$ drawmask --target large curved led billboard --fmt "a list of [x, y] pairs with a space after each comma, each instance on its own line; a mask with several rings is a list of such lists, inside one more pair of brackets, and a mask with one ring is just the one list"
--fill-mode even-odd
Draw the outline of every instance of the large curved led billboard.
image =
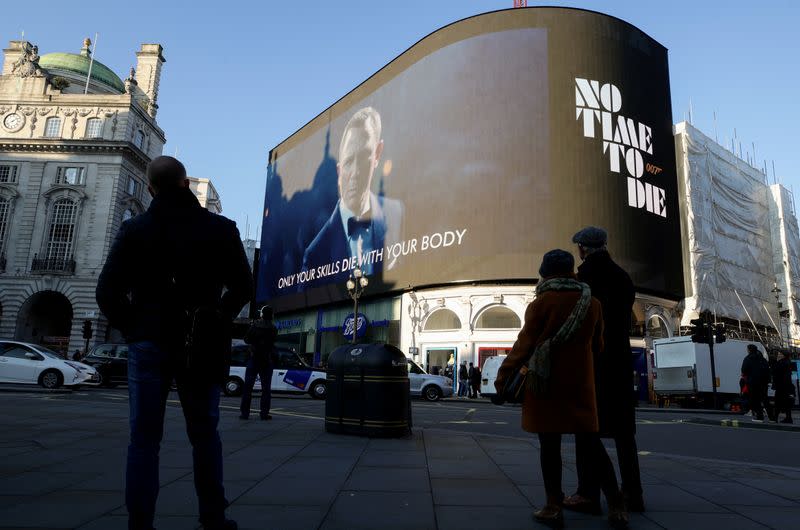
[[352, 269], [359, 266], [369, 278], [368, 293], [373, 294], [429, 285], [463, 282], [534, 280], [542, 254], [553, 248], [573, 249], [571, 235], [586, 224], [607, 228], [611, 255], [630, 273], [638, 290], [679, 298], [684, 296], [667, 56], [667, 49], [630, 24], [598, 13], [562, 8], [530, 8], [494, 12], [457, 22], [426, 37], [270, 152], [263, 223], [257, 301], [270, 303], [280, 311], [347, 299], [345, 283]]

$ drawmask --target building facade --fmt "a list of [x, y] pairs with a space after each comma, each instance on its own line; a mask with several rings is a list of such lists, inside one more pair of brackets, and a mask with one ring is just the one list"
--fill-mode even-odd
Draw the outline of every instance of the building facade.
[[213, 213], [222, 214], [222, 205], [221, 200], [211, 180], [206, 178], [188, 177], [190, 189], [195, 195], [202, 206]]
[[38, 47], [26, 41], [11, 41], [4, 51], [3, 69], [0, 78], [0, 336], [48, 345], [63, 352], [85, 348], [81, 331], [86, 320], [91, 321], [94, 334], [92, 343], [109, 340], [111, 332], [95, 301], [96, 280], [121, 222], [144, 211], [150, 203], [144, 171], [149, 160], [161, 154], [166, 139], [156, 120], [159, 82], [164, 58], [159, 44], [143, 44], [137, 54], [136, 66], [124, 81], [99, 61], [92, 58], [88, 38], [79, 53], [53, 53], [39, 56]]

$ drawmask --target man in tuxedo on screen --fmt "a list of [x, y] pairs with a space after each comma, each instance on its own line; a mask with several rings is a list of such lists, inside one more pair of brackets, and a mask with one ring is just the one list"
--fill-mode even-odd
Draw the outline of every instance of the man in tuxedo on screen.
[[[401, 241], [404, 207], [400, 201], [375, 195], [371, 190], [373, 174], [380, 161], [384, 143], [381, 137], [381, 117], [373, 107], [366, 107], [357, 111], [346, 124], [340, 144], [337, 168], [339, 199], [329, 219], [306, 249], [303, 259], [303, 269], [307, 270], [355, 257], [365, 275], [372, 275], [393, 268], [396, 264], [387, 253], [385, 247]], [[336, 275], [328, 277], [329, 281], [334, 278], [338, 280], [350, 274], [346, 269]]]

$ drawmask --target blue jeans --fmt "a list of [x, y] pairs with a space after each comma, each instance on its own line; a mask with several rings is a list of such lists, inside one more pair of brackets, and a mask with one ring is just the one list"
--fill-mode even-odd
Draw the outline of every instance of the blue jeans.
[[194, 484], [198, 498], [200, 521], [205, 525], [219, 524], [223, 519], [227, 502], [224, 495], [221, 441], [217, 429], [219, 418], [220, 385], [198, 381], [187, 372], [184, 356], [167, 351], [152, 342], [139, 342], [129, 345], [128, 372], [130, 419], [130, 441], [128, 449], [126, 480], [126, 504], [129, 515], [129, 529], [152, 529], [159, 486], [159, 453], [163, 430], [166, 402], [174, 378], [176, 383], [189, 439], [193, 449]]
[[260, 376], [261, 384], [260, 413], [260, 418], [266, 418], [269, 414], [271, 403], [271, 387], [273, 371], [272, 365], [266, 362], [258, 363], [252, 355], [246, 367], [244, 386], [240, 408], [241, 415], [245, 417], [249, 416], [251, 405], [253, 388], [256, 380], [256, 376]]

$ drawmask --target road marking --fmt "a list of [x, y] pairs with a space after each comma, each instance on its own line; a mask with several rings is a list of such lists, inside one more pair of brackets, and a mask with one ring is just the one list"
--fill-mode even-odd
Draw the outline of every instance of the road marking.
[[[308, 419], [320, 420], [324, 421], [324, 417], [289, 412], [283, 411], [280, 409], [270, 409], [270, 415], [279, 415], [283, 416], [296, 417]], [[226, 409], [235, 411], [240, 412], [240, 408], [236, 407], [224, 405], [220, 405], [220, 409]], [[260, 409], [253, 408], [251, 411], [253, 413], [260, 413]]]
[[647, 456], [651, 454], [651, 452], [649, 451], [640, 451], [637, 453], [641, 456]]
[[453, 420], [449, 421], [442, 421], [438, 423], [443, 424], [459, 424], [480, 425], [488, 423], [486, 422], [480, 421], [458, 420]]
[[474, 408], [470, 408], [466, 413], [464, 419], [467, 420], [471, 420], [474, 415], [476, 411], [476, 409]]

